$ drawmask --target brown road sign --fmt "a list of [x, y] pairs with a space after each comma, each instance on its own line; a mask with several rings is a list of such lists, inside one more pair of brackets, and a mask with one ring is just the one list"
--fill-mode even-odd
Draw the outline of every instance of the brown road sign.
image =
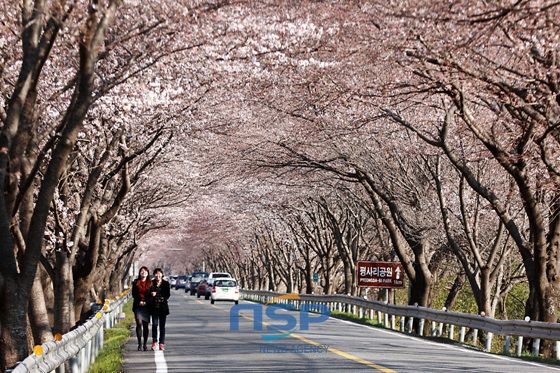
[[385, 262], [363, 261], [358, 261], [357, 270], [357, 285], [360, 287], [370, 287], [393, 288], [400, 288], [404, 287], [404, 271], [400, 262]]

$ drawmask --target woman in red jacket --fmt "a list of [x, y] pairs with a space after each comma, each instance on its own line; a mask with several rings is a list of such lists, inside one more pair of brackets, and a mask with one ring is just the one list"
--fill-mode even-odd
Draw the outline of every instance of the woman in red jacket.
[[[148, 268], [144, 266], [140, 268], [138, 277], [134, 282], [132, 289], [133, 303], [133, 310], [136, 321], [136, 331], [138, 342], [138, 350], [147, 350], [147, 341], [149, 333], [150, 313], [149, 305], [151, 300], [150, 290], [152, 286], [152, 281], [150, 277]], [[143, 338], [143, 345], [142, 342], [142, 336]]]

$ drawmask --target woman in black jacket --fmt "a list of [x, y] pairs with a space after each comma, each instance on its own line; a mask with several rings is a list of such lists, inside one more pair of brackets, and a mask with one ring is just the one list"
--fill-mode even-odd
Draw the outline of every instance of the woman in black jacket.
[[169, 282], [163, 279], [163, 273], [160, 268], [156, 268], [153, 273], [154, 277], [150, 293], [152, 301], [151, 303], [152, 321], [153, 324], [152, 329], [152, 335], [153, 341], [152, 350], [156, 350], [158, 346], [158, 326], [159, 328], [159, 350], [164, 350], [165, 336], [165, 328], [166, 318], [169, 312], [168, 300], [170, 296], [170, 286]]

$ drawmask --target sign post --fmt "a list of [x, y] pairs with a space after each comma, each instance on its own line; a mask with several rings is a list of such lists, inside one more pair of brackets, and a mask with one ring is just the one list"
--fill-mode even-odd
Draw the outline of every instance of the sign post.
[[315, 295], [317, 292], [317, 287], [318, 277], [318, 273], [313, 273], [313, 281], [315, 286], [313, 287], [315, 288], [314, 291]]

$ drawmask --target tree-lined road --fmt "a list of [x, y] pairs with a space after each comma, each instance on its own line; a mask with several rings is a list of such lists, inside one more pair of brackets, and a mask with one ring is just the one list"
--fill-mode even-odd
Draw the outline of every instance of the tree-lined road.
[[[350, 371], [423, 372], [560, 372], [560, 368], [502, 356], [488, 354], [464, 347], [430, 342], [411, 336], [374, 327], [359, 325], [332, 318], [320, 323], [310, 323], [310, 331], [299, 330], [299, 314], [289, 311], [298, 321], [298, 330], [289, 336], [266, 342], [261, 336], [275, 334], [265, 329], [267, 324], [284, 324], [286, 320], [270, 320], [263, 311], [264, 331], [253, 330], [253, 311], [240, 311], [245, 317], [239, 317], [239, 331], [230, 331], [230, 313], [233, 303], [217, 303], [213, 305], [201, 298], [197, 298], [175, 290], [169, 301], [171, 314], [167, 323], [166, 351], [138, 351], [135, 333], [126, 346], [124, 373], [167, 372], [329, 372]], [[244, 305], [251, 303], [240, 301]]]

